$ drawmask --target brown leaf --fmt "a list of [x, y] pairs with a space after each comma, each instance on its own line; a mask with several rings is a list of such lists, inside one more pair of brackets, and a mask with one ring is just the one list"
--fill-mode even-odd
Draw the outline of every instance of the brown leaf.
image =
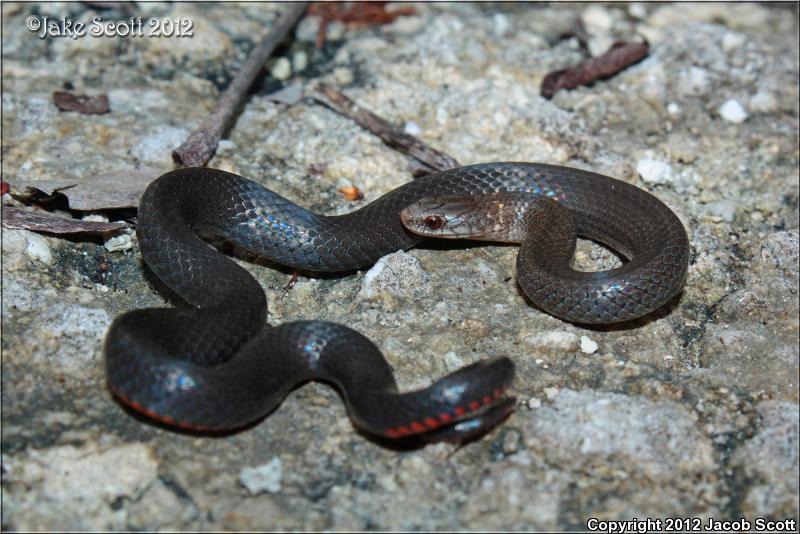
[[96, 96], [78, 95], [62, 91], [57, 91], [53, 93], [53, 99], [56, 106], [62, 111], [76, 111], [85, 114], [102, 114], [110, 111], [110, 104], [107, 95], [101, 94]]
[[100, 222], [86, 221], [61, 217], [10, 206], [2, 206], [2, 224], [5, 228], [14, 229], [22, 229], [53, 234], [100, 233], [133, 227], [130, 223], [120, 222]]
[[23, 188], [40, 191], [47, 195], [59, 193], [67, 197], [70, 209], [89, 211], [138, 207], [139, 199], [149, 183], [164, 173], [165, 169], [144, 168], [136, 170], [127, 170], [95, 176], [79, 180], [72, 178], [63, 178], [51, 180], [41, 180], [20, 182], [15, 180], [12, 184], [16, 190]]
[[328, 24], [333, 21], [340, 21], [349, 26], [364, 26], [381, 25], [390, 23], [400, 16], [409, 16], [416, 15], [417, 11], [412, 7], [403, 7], [386, 12], [386, 2], [381, 1], [375, 2], [362, 1], [347, 4], [343, 2], [315, 2], [308, 8], [308, 14], [321, 16], [321, 20], [316, 45], [319, 49], [324, 42]]

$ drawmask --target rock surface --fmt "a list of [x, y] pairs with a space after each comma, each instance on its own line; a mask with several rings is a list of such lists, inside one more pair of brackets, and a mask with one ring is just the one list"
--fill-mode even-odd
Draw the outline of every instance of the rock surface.
[[[347, 119], [307, 98], [292, 106], [268, 96], [291, 83], [309, 87], [318, 80], [339, 84], [352, 99], [465, 163], [511, 160], [564, 164], [611, 175], [651, 191], [673, 208], [688, 229], [693, 251], [686, 289], [668, 307], [627, 326], [590, 329], [562, 322], [534, 308], [522, 295], [514, 279], [514, 246], [429, 244], [389, 256], [371, 270], [340, 277], [301, 278], [287, 290], [290, 273], [238, 258], [267, 290], [272, 325], [298, 318], [337, 319], [367, 335], [383, 350], [404, 389], [423, 386], [455, 368], [494, 355], [508, 355], [518, 368], [511, 392], [524, 402], [502, 426], [461, 449], [443, 443], [398, 452], [355, 432], [334, 389], [313, 383], [296, 390], [265, 421], [234, 435], [210, 437], [177, 433], [133, 417], [112, 400], [105, 386], [101, 342], [112, 317], [130, 309], [169, 304], [143, 265], [134, 235], [67, 240], [3, 229], [2, 370], [2, 529], [148, 529], [404, 529], [585, 529], [588, 518], [798, 518], [798, 15], [796, 5], [644, 4], [627, 5], [418, 4], [417, 15], [367, 29], [331, 23], [324, 47], [314, 48], [320, 17], [302, 20], [292, 41], [267, 66], [280, 81], [268, 75], [255, 90], [210, 165], [244, 174], [311, 209], [330, 215], [351, 211], [409, 180], [407, 159]], [[158, 173], [172, 168], [170, 150], [204, 118], [251, 48], [283, 7], [269, 4], [139, 4], [108, 9], [87, 3], [3, 4], [3, 179], [15, 184], [91, 181], [92, 177], [133, 175], [144, 166]], [[652, 43], [649, 57], [610, 79], [542, 99], [538, 87], [545, 74], [585, 58], [577, 39], [566, 36], [583, 19], [591, 51], [640, 33]], [[87, 21], [186, 17], [194, 22], [195, 38], [39, 38], [24, 26], [31, 15]], [[110, 95], [111, 113], [91, 116], [59, 112], [52, 103], [53, 90]], [[620, 260], [603, 247], [581, 240], [575, 259], [580, 268], [606, 269]], [[349, 202], [336, 190], [345, 180], [365, 193], [364, 200]], [[730, 114], [733, 101], [747, 114]]]

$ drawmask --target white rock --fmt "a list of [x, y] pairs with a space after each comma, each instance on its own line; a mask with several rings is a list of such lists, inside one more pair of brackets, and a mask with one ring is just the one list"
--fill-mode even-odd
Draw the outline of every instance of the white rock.
[[312, 15], [303, 18], [298, 24], [295, 30], [295, 36], [299, 41], [310, 42], [315, 42], [318, 34], [322, 19], [320, 16]]
[[610, 49], [614, 42], [614, 39], [609, 35], [599, 35], [588, 39], [588, 46], [589, 52], [592, 57], [598, 57], [606, 53]]
[[328, 26], [326, 32], [326, 41], [333, 41], [340, 40], [345, 36], [346, 26], [342, 22], [334, 20]]
[[580, 336], [580, 351], [586, 354], [591, 354], [595, 353], [598, 349], [598, 344], [586, 336]]
[[498, 37], [503, 37], [507, 32], [510, 27], [510, 23], [507, 16], [501, 13], [495, 13], [493, 17], [493, 30], [494, 34]]
[[54, 259], [47, 240], [43, 237], [37, 234], [30, 232], [26, 232], [25, 237], [27, 243], [25, 252], [31, 259], [50, 265], [54, 263]]
[[544, 392], [548, 400], [552, 400], [556, 397], [557, 397], [560, 391], [559, 388], [555, 387], [548, 387], [544, 389]]
[[298, 50], [293, 55], [292, 62], [292, 66], [295, 72], [299, 72], [303, 70], [307, 67], [308, 63], [308, 56], [306, 52], [302, 50]]
[[292, 70], [291, 62], [285, 57], [281, 57], [276, 61], [271, 70], [271, 75], [275, 78], [282, 81], [287, 80], [291, 76]]
[[718, 110], [720, 116], [726, 121], [738, 124], [743, 122], [747, 119], [748, 115], [743, 106], [735, 99], [728, 99]]
[[675, 116], [681, 113], [682, 109], [681, 108], [678, 104], [674, 102], [670, 102], [667, 106], [667, 112], [671, 115]]
[[110, 222], [107, 216], [100, 214], [89, 214], [82, 217], [82, 221], [93, 222]]
[[282, 463], [279, 457], [274, 457], [270, 462], [256, 467], [244, 467], [240, 472], [239, 479], [251, 495], [255, 495], [263, 492], [276, 493], [281, 490], [282, 472]]
[[354, 76], [352, 70], [346, 67], [336, 67], [333, 72], [333, 76], [337, 82], [342, 85], [347, 85], [353, 82]]
[[634, 3], [628, 4], [628, 14], [632, 17], [638, 20], [644, 20], [647, 16], [647, 9], [643, 3], [636, 2]]
[[663, 161], [651, 158], [641, 158], [637, 164], [636, 170], [643, 180], [648, 183], [665, 183], [673, 180], [673, 172], [671, 166], [667, 163]]
[[119, 235], [115, 235], [104, 241], [104, 246], [108, 252], [117, 252], [129, 250], [133, 247], [132, 239], [133, 231], [134, 230], [128, 229], [122, 231]]
[[409, 296], [427, 280], [428, 276], [418, 259], [403, 251], [399, 251], [385, 256], [377, 261], [373, 267], [369, 269], [363, 278], [359, 296], [368, 299], [379, 297], [387, 294], [400, 296], [404, 295]]
[[421, 132], [421, 127], [412, 121], [407, 121], [404, 126], [404, 132], [410, 135], [419, 136]]
[[606, 32], [612, 28], [613, 24], [613, 19], [609, 11], [597, 4], [592, 4], [583, 11], [581, 18], [589, 33]]

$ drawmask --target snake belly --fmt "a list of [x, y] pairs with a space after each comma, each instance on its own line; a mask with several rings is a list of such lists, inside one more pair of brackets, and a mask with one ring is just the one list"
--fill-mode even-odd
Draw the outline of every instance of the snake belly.
[[[503, 396], [514, 376], [514, 366], [507, 357], [493, 358], [462, 368], [419, 391], [400, 392], [384, 356], [366, 337], [343, 325], [322, 321], [297, 321], [266, 328], [267, 304], [264, 290], [247, 271], [208, 245], [200, 236], [217, 235], [264, 258], [293, 268], [316, 272], [345, 272], [369, 266], [388, 253], [414, 246], [423, 238], [407, 230], [398, 214], [406, 207], [425, 198], [445, 196], [465, 197], [501, 193], [521, 194], [555, 200], [569, 215], [564, 227], [549, 225], [540, 239], [523, 242], [524, 262], [517, 261], [518, 279], [531, 300], [556, 316], [575, 322], [603, 323], [632, 319], [660, 307], [680, 290], [688, 267], [689, 243], [680, 221], [664, 204], [647, 192], [612, 178], [571, 168], [529, 163], [485, 163], [435, 173], [405, 184], [355, 212], [334, 217], [315, 214], [248, 179], [225, 171], [205, 168], [183, 168], [165, 174], [149, 185], [140, 202], [137, 231], [142, 256], [154, 274], [191, 307], [132, 310], [116, 318], [107, 333], [104, 351], [109, 388], [125, 405], [170, 425], [199, 430], [237, 429], [270, 413], [295, 386], [309, 380], [322, 380], [338, 386], [354, 424], [368, 433], [393, 439], [418, 434], [438, 439], [464, 439], [485, 431], [504, 419], [513, 408], [513, 400]], [[548, 264], [548, 253], [565, 254], [554, 246], [574, 238], [575, 233], [607, 243], [630, 259], [608, 280], [606, 273], [576, 273], [562, 260]], [[521, 271], [534, 256], [547, 264], [532, 275]]]

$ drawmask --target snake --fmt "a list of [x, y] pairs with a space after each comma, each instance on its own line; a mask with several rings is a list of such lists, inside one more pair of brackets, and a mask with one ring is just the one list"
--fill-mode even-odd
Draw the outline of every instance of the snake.
[[[207, 241], [220, 238], [266, 259], [305, 273], [345, 273], [368, 267], [389, 253], [408, 249], [433, 236], [520, 243], [516, 264], [517, 282], [534, 306], [556, 317], [577, 324], [604, 324], [631, 320], [657, 310], [679, 293], [686, 277], [690, 249], [686, 231], [677, 216], [654, 195], [629, 183], [587, 171], [548, 164], [504, 162], [471, 165], [435, 172], [411, 181], [348, 214], [328, 216], [309, 211], [250, 179], [226, 171], [203, 167], [174, 169], [151, 182], [140, 199], [136, 232], [142, 257], [151, 272], [188, 305], [131, 310], [116, 317], [107, 332], [104, 348], [107, 383], [113, 395], [125, 406], [172, 427], [205, 432], [230, 431], [246, 427], [272, 413], [292, 390], [311, 380], [332, 384], [339, 392], [357, 429], [377, 438], [463, 441], [479, 436], [504, 420], [515, 408], [515, 399], [507, 394], [514, 377], [514, 364], [506, 355], [487, 358], [457, 370], [420, 389], [402, 392], [384, 355], [366, 336], [344, 325], [324, 320], [299, 320], [268, 327], [266, 293], [253, 276]], [[571, 268], [577, 236], [599, 241], [625, 257], [621, 267], [599, 272], [581, 272]]]

